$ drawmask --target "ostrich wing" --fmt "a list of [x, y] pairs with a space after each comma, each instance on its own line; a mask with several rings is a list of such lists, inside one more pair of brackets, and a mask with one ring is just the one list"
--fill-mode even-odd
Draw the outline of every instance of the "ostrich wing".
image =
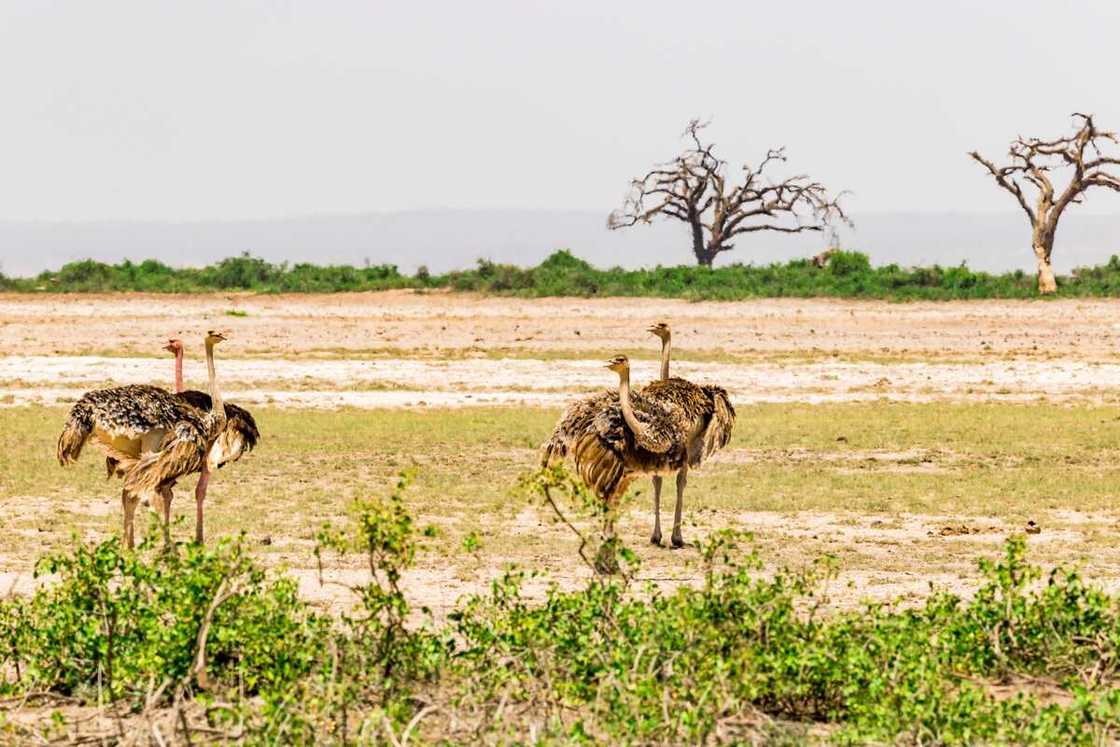
[[180, 477], [201, 470], [205, 462], [207, 445], [204, 431], [197, 417], [188, 416], [177, 422], [164, 439], [158, 450], [143, 456], [125, 478], [124, 489], [136, 495], [157, 493], [161, 487], [171, 484]]
[[620, 402], [615, 401], [598, 413], [595, 419], [595, 427], [602, 438], [619, 449], [627, 449], [627, 444], [632, 443], [645, 450], [654, 454], [666, 454], [678, 451], [683, 447], [683, 433], [674, 426], [672, 414], [657, 402], [635, 393], [631, 395], [631, 404], [635, 417], [641, 426], [640, 432], [634, 433], [625, 421]]
[[641, 391], [642, 397], [662, 406], [671, 413], [672, 419], [689, 444], [689, 461], [691, 466], [697, 466], [705, 459], [728, 443], [735, 418], [735, 412], [724, 389], [718, 386], [698, 385], [678, 377], [674, 377], [667, 380], [652, 382]]
[[[212, 468], [219, 468], [230, 462], [237, 461], [241, 456], [254, 448], [260, 439], [260, 434], [254, 419], [249, 411], [234, 404], [225, 403], [226, 421], [225, 427], [212, 446], [208, 458]], [[212, 401], [209, 394], [195, 390], [186, 390], [176, 395], [181, 399], [200, 411], [207, 412], [212, 408]]]
[[578, 440], [584, 435], [597, 433], [595, 422], [597, 416], [604, 409], [618, 402], [618, 393], [607, 390], [574, 402], [567, 407], [549, 438], [541, 447], [541, 465], [546, 466], [556, 459], [562, 459], [573, 451]]
[[68, 464], [79, 458], [82, 447], [92, 435], [104, 447], [111, 459], [139, 457], [143, 440], [160, 438], [178, 419], [178, 410], [182, 404], [171, 393], [157, 387], [142, 385], [130, 385], [86, 392], [72, 407], [57, 446], [57, 455], [61, 464]]
[[726, 390], [721, 387], [712, 385], [706, 385], [701, 387], [712, 403], [712, 414], [704, 433], [701, 458], [705, 459], [715, 452], [724, 447], [730, 442], [731, 434], [736, 418], [736, 412], [727, 394]]

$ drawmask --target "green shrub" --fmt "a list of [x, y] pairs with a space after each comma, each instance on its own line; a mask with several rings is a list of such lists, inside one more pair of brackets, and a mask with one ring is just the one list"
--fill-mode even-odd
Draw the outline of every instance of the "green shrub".
[[[180, 740], [234, 741], [267, 744], [447, 742], [641, 743], [786, 742], [969, 744], [1101, 744], [1120, 740], [1120, 601], [1063, 568], [1044, 573], [1026, 561], [1026, 540], [1012, 536], [999, 559], [979, 561], [984, 581], [971, 599], [935, 591], [921, 607], [873, 603], [851, 611], [826, 611], [837, 564], [826, 557], [804, 568], [764, 572], [748, 535], [723, 530], [700, 544], [703, 578], [670, 591], [636, 583], [637, 558], [623, 547], [624, 576], [595, 576], [582, 588], [563, 590], [553, 584], [539, 600], [524, 592], [531, 572], [511, 567], [492, 582], [488, 592], [463, 599], [443, 625], [407, 603], [404, 576], [434, 532], [417, 528], [404, 503], [406, 478], [388, 498], [355, 502], [349, 527], [323, 526], [315, 554], [357, 555], [369, 570], [368, 581], [353, 586], [355, 605], [336, 618], [323, 618], [297, 598], [293, 581], [268, 578], [235, 542], [123, 553], [115, 540], [47, 558], [40, 567], [57, 577], [30, 597], [0, 600], [0, 645], [4, 695], [21, 698], [63, 695], [81, 705], [122, 701], [147, 716], [153, 697], [179, 714], [170, 722]], [[604, 516], [583, 488], [557, 467], [526, 478], [523, 484], [552, 507]], [[30, 736], [24, 726], [0, 724], [16, 741]], [[1054, 697], [1045, 702], [1031, 692], [1040, 685]], [[189, 714], [181, 704], [192, 697], [202, 706]]]
[[250, 693], [281, 686], [306, 673], [317, 654], [317, 643], [328, 621], [310, 612], [296, 596], [296, 584], [288, 579], [268, 580], [246, 555], [240, 542], [223, 541], [210, 549], [188, 544], [171, 551], [157, 551], [147, 542], [138, 553], [124, 552], [115, 538], [96, 545], [77, 544], [71, 553], [49, 556], [39, 563], [37, 573], [58, 576], [29, 599], [13, 599], [0, 604], [0, 616], [7, 631], [3, 665], [16, 675], [3, 686], [10, 692], [45, 690], [69, 695], [93, 703], [141, 696], [166, 679], [175, 684], [193, 674], [199, 631], [213, 601], [222, 601], [213, 611], [205, 654], [208, 678], [239, 683]]
[[[682, 298], [694, 300], [730, 300], [771, 297], [841, 297], [904, 300], [936, 300], [1037, 297], [1035, 278], [1020, 270], [998, 275], [970, 270], [967, 266], [903, 268], [896, 264], [873, 267], [865, 253], [841, 251], [833, 255], [823, 270], [802, 259], [765, 265], [735, 264], [717, 268], [682, 266], [626, 270], [618, 267], [599, 269], [561, 249], [534, 268], [523, 268], [480, 259], [474, 269], [433, 275], [422, 265], [412, 277], [401, 275], [396, 265], [349, 266], [273, 263], [244, 254], [201, 268], [174, 269], [154, 260], [110, 265], [90, 260], [69, 263], [56, 272], [44, 272], [34, 279], [0, 278], [0, 289], [17, 291], [100, 292], [110, 291], [195, 292], [239, 290], [257, 292], [330, 292], [382, 290], [396, 288], [447, 288], [451, 290], [530, 297], [561, 296], [641, 296]], [[1114, 256], [1103, 266], [1076, 269], [1071, 275], [1058, 277], [1058, 296], [1120, 296], [1120, 259]]]

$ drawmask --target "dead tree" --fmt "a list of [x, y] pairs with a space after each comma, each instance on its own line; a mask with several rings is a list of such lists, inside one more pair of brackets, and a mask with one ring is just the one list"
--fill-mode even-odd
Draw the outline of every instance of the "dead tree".
[[672, 161], [658, 166], [631, 183], [631, 190], [622, 208], [611, 213], [607, 221], [610, 229], [629, 227], [661, 217], [682, 221], [690, 227], [693, 253], [700, 265], [711, 266], [716, 256], [734, 248], [733, 238], [742, 234], [764, 231], [791, 233], [819, 231], [836, 219], [849, 223], [837, 197], [830, 197], [824, 186], [804, 175], [792, 176], [780, 181], [771, 181], [766, 170], [786, 160], [784, 148], [771, 149], [757, 166], [743, 165], [741, 182], [734, 184], [727, 174], [727, 162], [714, 155], [714, 144], [702, 142], [701, 131], [707, 124], [693, 119], [684, 133], [692, 145]]
[[[1109, 167], [1120, 167], [1120, 155], [1104, 155], [1103, 147], [1120, 145], [1116, 133], [1098, 130], [1091, 115], [1074, 113], [1074, 121], [1081, 124], [1073, 135], [1049, 140], [1016, 138], [1009, 148], [1009, 165], [997, 166], [974, 150], [969, 155], [986, 168], [1000, 186], [1012, 194], [1028, 217], [1032, 227], [1032, 248], [1036, 258], [1038, 289], [1041, 294], [1055, 293], [1056, 285], [1051, 258], [1058, 220], [1069, 205], [1083, 202], [1085, 193], [1092, 187], [1102, 187], [1120, 192], [1120, 177], [1115, 169], [1110, 172]], [[1069, 181], [1058, 191], [1052, 178], [1059, 172], [1069, 172]], [[1036, 194], [1029, 198], [1025, 191], [1032, 189]]]

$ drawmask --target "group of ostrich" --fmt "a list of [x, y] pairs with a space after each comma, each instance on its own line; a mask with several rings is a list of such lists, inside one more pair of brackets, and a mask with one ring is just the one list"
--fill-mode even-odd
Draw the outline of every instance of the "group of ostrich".
[[[174, 354], [174, 391], [151, 385], [128, 385], [86, 392], [72, 407], [57, 446], [58, 461], [65, 466], [77, 460], [85, 444], [91, 441], [105, 453], [107, 478], [122, 477], [123, 538], [129, 548], [134, 547], [134, 514], [142, 501], [161, 516], [165, 543], [170, 544], [170, 511], [175, 483], [190, 474], [197, 473], [195, 542], [203, 543], [203, 505], [211, 473], [253, 449], [261, 436], [251, 413], [223, 400], [215, 372], [214, 348], [227, 337], [211, 330], [204, 339], [210, 393], [184, 389], [182, 376], [184, 345], [180, 339], [170, 339], [164, 349]], [[676, 474], [676, 496], [671, 543], [675, 549], [684, 545], [681, 529], [684, 493], [689, 471], [729, 442], [736, 415], [725, 389], [670, 376], [671, 330], [663, 321], [647, 329], [661, 340], [660, 378], [635, 391], [631, 389], [629, 360], [625, 355], [613, 358], [605, 366], [619, 376], [619, 387], [572, 402], [542, 448], [542, 467], [570, 457], [581, 480], [607, 508], [605, 536], [612, 537], [615, 510], [632, 481], [643, 474], [652, 474], [655, 518], [650, 542], [661, 546], [660, 506], [663, 476]]]
[[175, 393], [152, 385], [129, 385], [86, 392], [72, 407], [57, 445], [57, 458], [64, 467], [78, 459], [85, 444], [92, 441], [105, 452], [107, 476], [123, 477], [122, 503], [124, 540], [129, 548], [134, 547], [134, 514], [141, 500], [163, 516], [164, 543], [170, 543], [169, 527], [172, 490], [178, 479], [194, 473], [201, 475], [196, 486], [196, 542], [203, 543], [203, 505], [211, 473], [253, 449], [260, 437], [256, 424], [248, 410], [224, 402], [218, 386], [214, 360], [214, 347], [227, 338], [222, 333], [209, 331], [204, 339], [210, 393], [184, 389], [182, 373], [184, 346], [180, 339], [170, 339], [164, 348], [175, 355]]
[[650, 542], [661, 546], [660, 505], [663, 475], [676, 473], [676, 498], [671, 544], [675, 548], [685, 546], [681, 530], [684, 493], [688, 472], [729, 442], [736, 415], [726, 391], [720, 386], [700, 385], [669, 375], [671, 352], [671, 329], [662, 321], [647, 330], [662, 340], [660, 378], [637, 391], [631, 391], [629, 359], [622, 354], [610, 360], [606, 366], [619, 376], [618, 391], [606, 391], [575, 402], [567, 408], [548, 441], [542, 446], [542, 467], [570, 455], [581, 481], [605, 504], [607, 521], [604, 534], [607, 539], [613, 538], [615, 510], [633, 480], [644, 473], [653, 475], [654, 501], [654, 525]]

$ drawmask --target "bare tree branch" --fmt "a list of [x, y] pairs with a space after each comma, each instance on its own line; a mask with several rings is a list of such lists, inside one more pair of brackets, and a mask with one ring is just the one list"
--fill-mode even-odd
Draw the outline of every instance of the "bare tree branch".
[[[1054, 237], [1061, 216], [1069, 205], [1083, 202], [1085, 192], [1096, 186], [1120, 192], [1120, 176], [1106, 169], [1120, 166], [1120, 155], [1105, 155], [1101, 147], [1120, 145], [1120, 140], [1115, 133], [1097, 129], [1092, 115], [1074, 112], [1075, 128], [1073, 135], [1046, 140], [1019, 136], [1011, 144], [1008, 151], [1009, 163], [999, 167], [975, 151], [968, 154], [987, 169], [999, 186], [1011, 193], [1025, 212], [1032, 225], [1032, 245], [1038, 265], [1038, 283], [1041, 294], [1057, 291], [1051, 261]], [[1068, 182], [1060, 189], [1056, 189], [1051, 174], [1069, 172]], [[1028, 186], [1035, 191], [1032, 199], [1023, 190]]]
[[710, 266], [717, 255], [733, 249], [732, 239], [738, 235], [763, 231], [790, 233], [821, 230], [836, 221], [851, 225], [839, 201], [844, 193], [831, 198], [823, 185], [802, 174], [773, 181], [767, 176], [767, 170], [786, 161], [785, 148], [770, 149], [755, 168], [744, 164], [740, 181], [732, 186], [727, 174], [727, 163], [714, 155], [715, 143], [705, 143], [701, 133], [708, 123], [694, 118], [689, 123], [683, 135], [691, 145], [672, 161], [659, 165], [634, 181], [622, 207], [608, 216], [608, 228], [615, 229], [651, 222], [660, 216], [688, 223], [691, 230], [694, 254], [700, 264]]

